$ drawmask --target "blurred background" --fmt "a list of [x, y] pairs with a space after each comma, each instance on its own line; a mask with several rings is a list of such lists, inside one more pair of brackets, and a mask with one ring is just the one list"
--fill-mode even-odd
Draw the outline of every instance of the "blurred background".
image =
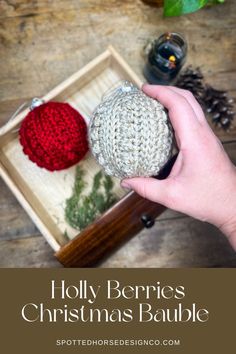
[[[196, 12], [175, 17], [163, 17], [163, 8], [153, 6], [152, 1], [130, 0], [42, 0], [26, 1], [0, 0], [0, 125], [3, 125], [22, 103], [34, 97], [42, 96], [98, 55], [110, 44], [120, 53], [132, 68], [144, 81], [143, 72], [145, 61], [144, 49], [149, 42], [166, 32], [179, 32], [183, 34], [188, 44], [187, 65], [200, 68], [207, 82], [220, 90], [227, 90], [231, 97], [236, 98], [236, 1], [227, 0], [222, 4], [206, 7]], [[157, 219], [154, 227], [139, 234], [101, 265], [108, 267], [236, 267], [236, 256], [223, 235], [212, 226], [192, 219], [182, 214], [167, 210]], [[0, 179], [0, 267], [56, 267], [60, 266], [54, 257], [51, 249], [5, 184]], [[234, 123], [229, 131], [214, 126], [215, 133], [219, 136], [232, 160], [236, 163], [236, 129]]]

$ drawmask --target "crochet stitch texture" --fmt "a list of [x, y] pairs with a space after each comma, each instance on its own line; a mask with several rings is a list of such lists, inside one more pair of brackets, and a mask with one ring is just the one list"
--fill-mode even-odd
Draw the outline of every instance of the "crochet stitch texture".
[[20, 140], [24, 153], [28, 156], [30, 160], [36, 163], [39, 167], [43, 167], [51, 171], [64, 169], [69, 167], [80, 161], [84, 156], [88, 150], [87, 127], [83, 117], [76, 110], [66, 103], [53, 102], [49, 102], [40, 105], [28, 113], [21, 125], [19, 133]]
[[163, 106], [156, 100], [149, 97], [136, 87], [130, 83], [125, 82], [122, 86], [114, 90], [107, 96], [103, 100], [98, 106], [94, 112], [89, 124], [89, 139], [93, 155], [104, 169], [107, 174], [120, 178], [142, 176], [150, 176], [157, 175], [168, 160], [171, 154], [173, 137], [172, 130], [168, 117]]

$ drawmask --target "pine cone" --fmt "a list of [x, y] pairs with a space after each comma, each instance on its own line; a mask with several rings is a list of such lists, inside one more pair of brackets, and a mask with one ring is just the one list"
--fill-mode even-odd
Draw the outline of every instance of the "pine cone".
[[227, 130], [230, 126], [234, 117], [233, 104], [233, 99], [228, 97], [227, 92], [225, 91], [217, 90], [210, 86], [206, 86], [204, 98], [204, 101], [206, 112], [211, 114], [213, 123], [220, 126], [224, 129]]
[[203, 102], [204, 93], [203, 76], [201, 72], [200, 68], [193, 69], [190, 65], [182, 73], [178, 78], [177, 83], [176, 81], [176, 86], [183, 89], [191, 91], [200, 104], [204, 103]]
[[204, 83], [204, 78], [201, 72], [200, 68], [193, 69], [190, 65], [184, 70], [178, 78], [176, 85], [177, 87], [185, 89], [191, 91], [202, 107], [206, 113], [209, 113], [212, 119], [213, 123], [221, 127], [226, 130], [230, 128], [232, 121], [234, 118], [235, 113], [233, 110], [233, 99], [229, 98], [226, 91], [217, 90], [211, 86]]

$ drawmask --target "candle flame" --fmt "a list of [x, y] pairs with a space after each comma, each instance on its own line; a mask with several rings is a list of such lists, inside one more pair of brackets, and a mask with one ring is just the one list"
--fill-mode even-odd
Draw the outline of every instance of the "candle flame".
[[173, 55], [172, 55], [169, 57], [169, 61], [174, 62], [176, 61], [176, 57]]

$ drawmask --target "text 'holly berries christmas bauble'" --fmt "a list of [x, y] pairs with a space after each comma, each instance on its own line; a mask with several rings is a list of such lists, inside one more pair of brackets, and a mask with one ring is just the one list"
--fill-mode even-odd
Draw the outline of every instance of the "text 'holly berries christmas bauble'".
[[76, 110], [66, 103], [52, 102], [42, 104], [30, 111], [23, 121], [20, 128], [19, 134], [24, 153], [28, 156], [30, 160], [36, 163], [39, 167], [43, 167], [51, 171], [64, 169], [69, 167], [80, 161], [85, 155], [88, 150], [87, 131], [87, 126], [82, 116]]
[[90, 121], [89, 132], [89, 138], [92, 152], [100, 165], [104, 167], [106, 173], [120, 178], [142, 176], [148, 176], [157, 175], [168, 160], [171, 154], [173, 137], [172, 130], [167, 114], [163, 106], [156, 100], [149, 97], [132, 84], [125, 82], [119, 87], [104, 97], [102, 102], [97, 107]]

